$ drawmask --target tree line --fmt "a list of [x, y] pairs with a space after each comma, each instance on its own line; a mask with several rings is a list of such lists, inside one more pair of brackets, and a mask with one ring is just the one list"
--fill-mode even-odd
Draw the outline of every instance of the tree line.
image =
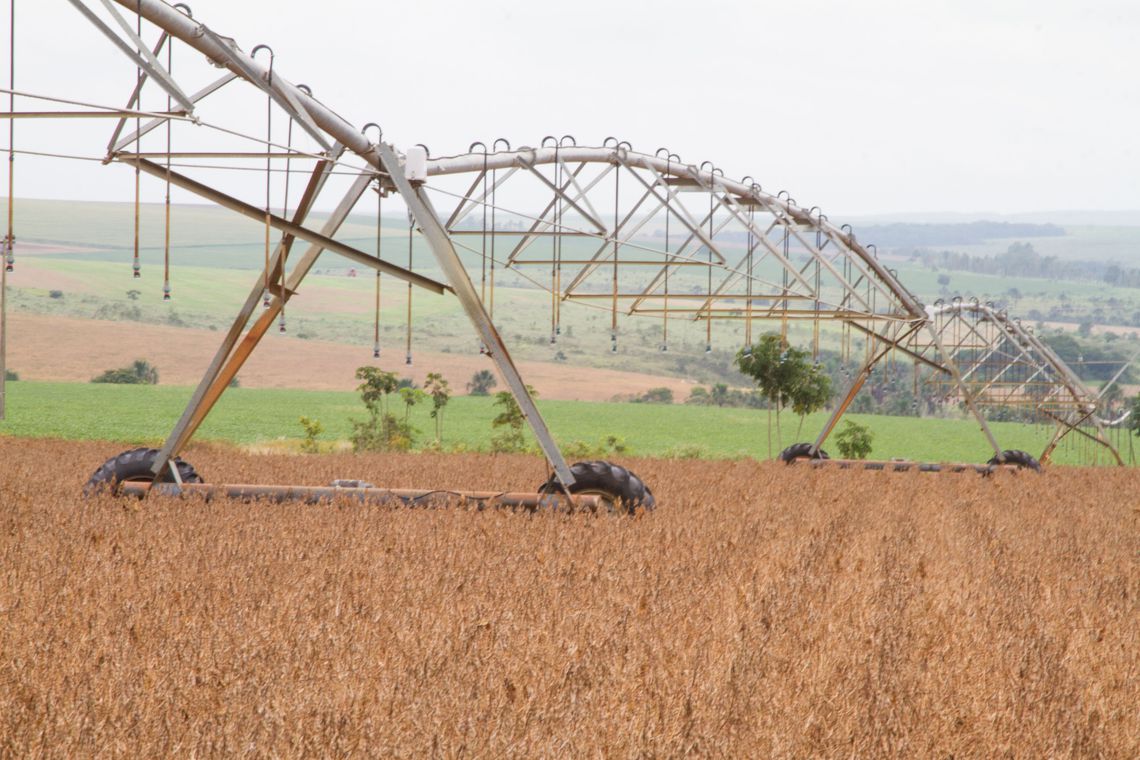
[[1140, 287], [1140, 268], [1125, 267], [1117, 263], [1101, 261], [1080, 261], [1062, 260], [1055, 256], [1044, 256], [1037, 252], [1030, 243], [1016, 242], [1009, 246], [1005, 252], [993, 255], [971, 254], [948, 250], [935, 251], [922, 249], [913, 250], [909, 259], [933, 270], [951, 270], [998, 276], [1024, 277], [1057, 280], [1096, 280], [1115, 287]]

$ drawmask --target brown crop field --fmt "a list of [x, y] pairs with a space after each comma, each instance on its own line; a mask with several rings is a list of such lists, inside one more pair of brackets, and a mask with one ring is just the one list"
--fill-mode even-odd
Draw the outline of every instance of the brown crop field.
[[[358, 756], [363, 757], [1139, 757], [1140, 742], [1140, 479], [1134, 470], [1055, 469], [1043, 474], [967, 475], [826, 471], [751, 462], [628, 461], [655, 489], [659, 510], [633, 518], [349, 506], [255, 505], [156, 498], [141, 503], [77, 496], [85, 479], [117, 445], [0, 439], [0, 757]], [[365, 477], [384, 485], [527, 489], [543, 479], [537, 458], [422, 454], [380, 457], [255, 455], [201, 446], [186, 455], [210, 481], [324, 484], [335, 477]]]

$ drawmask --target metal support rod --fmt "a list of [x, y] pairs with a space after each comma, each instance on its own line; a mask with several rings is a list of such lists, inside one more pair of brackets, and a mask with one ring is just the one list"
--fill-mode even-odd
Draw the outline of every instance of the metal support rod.
[[[193, 112], [193, 104], [169, 75], [153, 55], [147, 55], [151, 52], [115, 12], [114, 17], [138, 46], [138, 51], [119, 36], [79, 0], [68, 0], [85, 18], [151, 77], [186, 110], [189, 115]], [[179, 13], [172, 9], [172, 13]]]
[[[145, 124], [139, 129], [116, 141], [112, 138], [112, 144], [108, 144], [107, 161], [116, 153], [135, 142], [143, 136], [166, 122], [167, 118], [160, 115]], [[217, 80], [190, 96], [191, 102], [196, 103], [238, 78], [234, 73], [227, 73]], [[186, 112], [176, 111], [165, 116], [184, 116]], [[109, 113], [116, 116], [123, 112], [114, 111]]]
[[[0, 421], [6, 419], [7, 354], [7, 261], [14, 248], [14, 162], [15, 158], [14, 137], [14, 120], [9, 122], [7, 229], [3, 244], [0, 248]], [[16, 0], [10, 0], [10, 42], [9, 61], [10, 65], [9, 88], [9, 110], [14, 112], [15, 72], [15, 8]]]
[[853, 381], [841, 404], [837, 406], [821, 431], [811, 448], [810, 454], [814, 456], [816, 452], [820, 449], [869, 376], [874, 365], [890, 351], [900, 346], [908, 338], [920, 329], [924, 323], [916, 322], [908, 329], [904, 330], [894, 341], [887, 341], [876, 333], [868, 332], [868, 340], [873, 336], [883, 343], [883, 347], [877, 353], [872, 352]]
[[567, 498], [572, 509], [596, 511], [607, 509], [607, 497], [591, 494], [574, 495], [519, 492], [465, 491], [379, 488], [370, 486], [273, 486], [246, 484], [161, 483], [130, 482], [121, 484], [118, 493], [122, 496], [145, 497], [149, 492], [167, 496], [196, 496], [207, 500], [218, 498], [275, 503], [297, 502], [315, 504], [346, 500], [367, 504], [402, 504], [412, 507], [439, 507], [460, 504], [482, 508], [538, 508], [561, 509], [566, 507]]
[[947, 353], [941, 338], [931, 322], [927, 322], [926, 326], [936, 346], [939, 353], [943, 356], [945, 365], [952, 375], [970, 411], [974, 415], [993, 450], [999, 462], [1004, 460], [1003, 452], [976, 403], [973, 394], [963, 379], [955, 361]]
[[887, 346], [877, 353], [873, 353], [867, 358], [854, 378], [848, 390], [840, 404], [835, 408], [811, 447], [808, 455], [813, 456], [818, 452], [865, 382], [870, 375], [874, 365], [890, 350], [891, 346]]
[[[17, 119], [68, 119], [91, 118], [113, 118], [122, 119], [125, 115], [134, 115], [134, 111], [129, 107], [123, 110], [101, 111], [18, 111], [0, 112], [0, 120]], [[180, 117], [185, 114], [175, 111], [160, 112], [161, 117]], [[154, 112], [147, 112], [148, 116]]]
[[[1116, 447], [1110, 442], [1101, 422], [1092, 414], [1085, 414], [1075, 422], [1057, 415], [1047, 410], [1041, 410], [1043, 414], [1053, 419], [1057, 425], [1057, 429], [1038, 460], [1042, 463], [1047, 462], [1061, 440], [1071, 432], [1075, 432], [1084, 437], [1107, 448], [1113, 454], [1118, 466], [1124, 466], [1125, 462]], [[1094, 423], [1097, 429], [1097, 436], [1080, 429], [1080, 424], [1091, 417], [1094, 419]]]
[[167, 172], [166, 168], [143, 159], [139, 159], [129, 154], [120, 154], [116, 160], [126, 164], [139, 167], [145, 172], [161, 179], [169, 177], [172, 184], [208, 199], [222, 206], [252, 219], [263, 222], [268, 218], [271, 226], [294, 237], [322, 247], [364, 265], [384, 272], [438, 294], [442, 294], [450, 289], [447, 285], [379, 259], [372, 255], [277, 216], [232, 197], [175, 172]]
[[[182, 416], [172, 431], [154, 464], [153, 470], [157, 476], [170, 458], [177, 455], [240, 368], [245, 359], [227, 362], [262, 295], [262, 283], [260, 279], [255, 284], [189, 402]], [[316, 167], [293, 219], [299, 223], [305, 219], [335, 165], [331, 160]], [[357, 181], [325, 225], [324, 230], [334, 235], [364, 189], [356, 187], [362, 180]], [[286, 251], [295, 240], [288, 235], [280, 243], [274, 257], [274, 265], [282, 261]], [[295, 291], [305, 270], [295, 266], [293, 288], [286, 288], [283, 297]], [[251, 342], [249, 352], [265, 332], [252, 339], [255, 329], [251, 328], [245, 342]], [[334, 159], [341, 153], [338, 145], [334, 150]], [[262, 315], [267, 330], [269, 322]]]
[[413, 215], [446, 277], [501, 375], [506, 382], [560, 482], [567, 488], [576, 481], [558, 448], [510, 356], [505, 344], [484, 307], [475, 288], [444, 227], [420, 184], [414, 184], [406, 178], [392, 147], [382, 142], [375, 147], [376, 155]]

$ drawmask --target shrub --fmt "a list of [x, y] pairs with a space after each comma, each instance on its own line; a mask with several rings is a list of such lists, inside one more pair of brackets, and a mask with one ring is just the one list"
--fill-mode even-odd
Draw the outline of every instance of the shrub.
[[308, 453], [319, 453], [319, 445], [316, 438], [324, 431], [323, 424], [318, 420], [311, 420], [305, 416], [300, 416], [299, 421], [305, 432], [305, 436], [301, 446], [301, 451]]
[[667, 387], [656, 387], [648, 390], [643, 394], [635, 399], [635, 403], [648, 403], [671, 404], [674, 402], [674, 395], [672, 390]]
[[362, 381], [357, 389], [370, 417], [364, 421], [351, 420], [353, 431], [350, 437], [355, 452], [366, 451], [379, 451], [408, 450], [412, 447], [414, 431], [407, 421], [400, 421], [389, 410], [389, 397], [397, 391], [398, 382], [395, 373], [382, 371], [375, 367], [366, 366], [357, 368], [356, 378]]
[[159, 379], [157, 368], [144, 359], [135, 360], [130, 366], [107, 370], [92, 379], [90, 383], [133, 384], [147, 384], [156, 385]]
[[18, 373], [9, 369], [5, 369], [5, 380], [10, 381], [18, 381], [19, 377]]
[[493, 373], [489, 370], [481, 370], [473, 374], [471, 380], [466, 386], [469, 394], [473, 396], [489, 396], [492, 388], [497, 384]]
[[836, 435], [836, 445], [842, 457], [849, 459], [866, 459], [872, 450], [873, 434], [867, 427], [848, 419], [845, 423], [843, 429]]
[[700, 459], [707, 456], [707, 451], [703, 446], [692, 444], [679, 444], [671, 447], [664, 452], [664, 458], [671, 459]]
[[[517, 402], [510, 391], [501, 391], [496, 394], [495, 406], [501, 407], [502, 411], [496, 416], [492, 422], [493, 429], [502, 429], [491, 438], [491, 453], [512, 453], [526, 451], [526, 441], [523, 430], [525, 418]], [[537, 396], [537, 392], [531, 386], [527, 385], [527, 390], [533, 399]]]

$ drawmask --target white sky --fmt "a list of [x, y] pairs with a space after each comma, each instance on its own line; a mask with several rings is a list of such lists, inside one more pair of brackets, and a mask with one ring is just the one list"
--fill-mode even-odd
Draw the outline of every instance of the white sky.
[[[649, 153], [663, 145], [693, 164], [709, 159], [731, 177], [753, 176], [771, 193], [785, 187], [803, 207], [818, 205], [831, 215], [941, 211], [1000, 213], [1061, 209], [1140, 208], [1140, 4], [1134, 0], [921, 0], [707, 2], [591, 0], [565, 5], [520, 0], [395, 2], [262, 0], [191, 0], [195, 17], [248, 51], [261, 42], [272, 44], [281, 74], [310, 85], [321, 100], [355, 124], [378, 121], [398, 148], [425, 142], [435, 154], [463, 152], [472, 141], [508, 137], [513, 145], [538, 144], [544, 134], [574, 134], [580, 144], [597, 144], [612, 134]], [[18, 0], [17, 88], [123, 104], [133, 83], [133, 67], [64, 0]], [[17, 197], [129, 199], [125, 169], [21, 158]], [[111, 123], [22, 124], [17, 147], [101, 155]]]

